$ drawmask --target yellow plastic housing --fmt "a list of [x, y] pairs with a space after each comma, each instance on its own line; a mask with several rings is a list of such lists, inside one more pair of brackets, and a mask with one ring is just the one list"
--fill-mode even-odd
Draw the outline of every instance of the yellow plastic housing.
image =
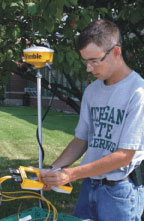
[[[38, 175], [39, 177], [39, 170], [35, 168], [31, 167], [28, 167], [20, 166], [19, 169], [21, 176], [22, 180], [21, 187], [22, 189], [26, 189], [39, 190], [43, 189], [44, 184], [41, 182], [40, 181]], [[33, 175], [34, 179], [30, 178], [28, 178], [28, 174], [34, 175], [34, 177]]]
[[[43, 189], [44, 185], [40, 180], [39, 177], [39, 173], [40, 175], [39, 169], [31, 167], [27, 167], [21, 166], [19, 167], [19, 171], [21, 175], [22, 180], [21, 187], [23, 189], [39, 190]], [[71, 183], [61, 186], [55, 187], [57, 186], [52, 186], [52, 188], [51, 189], [57, 192], [65, 193], [70, 194], [72, 191], [73, 187]], [[29, 174], [33, 176], [28, 177]]]
[[24, 56], [25, 62], [31, 64], [36, 68], [38, 68], [38, 69], [43, 67], [46, 63], [52, 63], [53, 59], [54, 50], [44, 47], [37, 46], [36, 48], [36, 46], [34, 47], [28, 48], [24, 50]]
[[69, 184], [61, 186], [55, 187], [57, 186], [52, 186], [51, 189], [57, 192], [69, 194], [72, 192], [73, 188], [72, 184], [70, 182]]

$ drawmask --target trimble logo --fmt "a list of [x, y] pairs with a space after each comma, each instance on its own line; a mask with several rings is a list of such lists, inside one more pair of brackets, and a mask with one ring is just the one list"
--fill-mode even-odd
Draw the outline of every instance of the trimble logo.
[[25, 59], [41, 59], [42, 57], [42, 55], [41, 55], [37, 53], [38, 54], [32, 54], [30, 55], [26, 54], [24, 55]]

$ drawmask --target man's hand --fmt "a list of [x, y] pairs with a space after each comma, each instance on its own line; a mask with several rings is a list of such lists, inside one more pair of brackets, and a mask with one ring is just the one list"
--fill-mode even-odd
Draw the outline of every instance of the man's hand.
[[44, 184], [44, 190], [50, 190], [51, 188], [51, 186], [59, 186], [64, 185], [70, 182], [71, 181], [70, 176], [70, 172], [69, 174], [70, 167], [69, 169], [65, 168], [66, 169], [62, 169], [50, 170], [50, 169], [43, 171], [45, 172], [40, 172], [40, 176], [39, 176], [41, 180]]

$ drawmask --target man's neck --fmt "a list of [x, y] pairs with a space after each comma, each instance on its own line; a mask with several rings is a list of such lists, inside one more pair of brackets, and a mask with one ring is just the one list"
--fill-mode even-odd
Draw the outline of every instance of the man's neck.
[[114, 72], [111, 78], [108, 79], [103, 82], [107, 85], [111, 85], [116, 83], [120, 81], [129, 75], [132, 71], [132, 69], [130, 69], [124, 61], [117, 67], [117, 68]]

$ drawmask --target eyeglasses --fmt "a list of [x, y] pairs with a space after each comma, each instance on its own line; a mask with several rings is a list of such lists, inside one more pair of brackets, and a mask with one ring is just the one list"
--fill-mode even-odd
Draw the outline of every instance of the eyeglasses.
[[92, 66], [96, 66], [100, 65], [100, 63], [104, 61], [107, 56], [108, 56], [115, 46], [119, 46], [120, 48], [120, 44], [116, 43], [118, 44], [116, 44], [111, 48], [107, 50], [105, 54], [101, 59], [99, 58], [93, 58], [86, 60], [83, 59], [83, 61], [82, 59], [83, 63], [87, 65], [88, 63]]

